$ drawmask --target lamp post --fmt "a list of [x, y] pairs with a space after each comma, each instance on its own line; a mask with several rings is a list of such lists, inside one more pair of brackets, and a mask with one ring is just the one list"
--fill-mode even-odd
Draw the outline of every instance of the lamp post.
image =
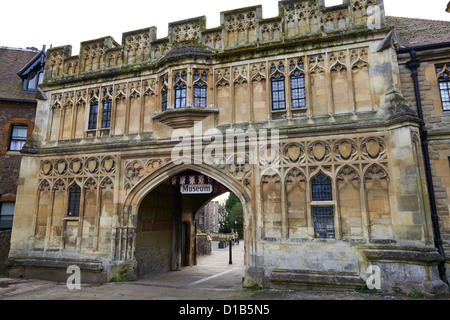
[[231, 237], [229, 243], [230, 241], [229, 245], [230, 244], [229, 248], [230, 246], [229, 253], [229, 263], [231, 266], [232, 262], [232, 239]]

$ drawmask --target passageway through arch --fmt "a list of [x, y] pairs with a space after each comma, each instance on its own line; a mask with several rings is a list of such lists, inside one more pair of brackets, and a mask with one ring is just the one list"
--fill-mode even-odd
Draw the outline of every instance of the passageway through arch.
[[[198, 216], [200, 209], [211, 200], [224, 193], [234, 193], [227, 186], [206, 174], [191, 168], [185, 168], [168, 177], [148, 191], [142, 198], [137, 209], [136, 240], [134, 255], [137, 264], [136, 269], [138, 277], [143, 277], [152, 273], [170, 271], [178, 271], [185, 267], [196, 266], [199, 253], [197, 240], [200, 232], [198, 225]], [[217, 239], [212, 239], [211, 234], [207, 233], [209, 240], [213, 240], [211, 246], [217, 246]], [[210, 254], [214, 254], [217, 248], [213, 247]], [[244, 246], [243, 240], [240, 245]]]

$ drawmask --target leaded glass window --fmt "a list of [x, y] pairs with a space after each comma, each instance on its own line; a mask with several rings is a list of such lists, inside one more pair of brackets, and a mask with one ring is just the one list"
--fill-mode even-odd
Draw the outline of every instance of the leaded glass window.
[[313, 207], [313, 212], [314, 230], [316, 238], [335, 238], [334, 215], [334, 207]]
[[289, 71], [290, 69], [290, 85], [291, 101], [292, 109], [297, 109], [306, 108], [306, 89], [304, 67], [303, 62], [300, 58], [297, 61], [293, 60], [290, 64]]
[[97, 100], [93, 100], [90, 105], [89, 117], [88, 126], [88, 130], [94, 130], [98, 127], [97, 126], [98, 108], [99, 104]]
[[205, 108], [207, 105], [207, 75], [204, 71], [201, 75], [197, 70], [194, 74], [194, 107], [201, 108]]
[[315, 201], [332, 201], [332, 193], [331, 180], [321, 173], [316, 178], [312, 180], [312, 200]]
[[168, 106], [168, 92], [167, 87], [164, 87], [161, 92], [162, 96], [162, 111], [166, 111]]
[[69, 201], [68, 212], [68, 216], [73, 217], [78, 217], [79, 215], [80, 209], [81, 189], [78, 185], [75, 185], [69, 189]]
[[[103, 100], [102, 119], [102, 128], [110, 128], [111, 124], [112, 104], [112, 99], [108, 96]], [[106, 92], [105, 90], [104, 95], [107, 95], [107, 91]], [[110, 94], [111, 94], [112, 97], [112, 91]]]
[[293, 109], [306, 108], [306, 96], [305, 79], [305, 75], [298, 70], [296, 70], [291, 74], [290, 78], [291, 86], [291, 97], [292, 107]]
[[284, 67], [283, 63], [280, 62], [277, 67], [274, 63], [271, 66], [271, 80], [272, 102], [272, 110], [276, 111], [277, 110], [286, 110], [285, 88], [285, 84]]
[[[311, 183], [312, 195], [312, 199], [315, 203], [312, 209], [314, 228], [315, 238], [335, 238], [334, 215], [334, 206], [327, 205], [326, 201], [328, 202], [333, 200], [332, 191], [332, 186], [331, 179], [330, 179], [321, 173], [313, 179]], [[325, 202], [324, 204], [320, 204], [320, 202]]]
[[181, 72], [183, 73], [177, 73], [175, 77], [175, 108], [185, 108], [186, 106], [186, 88], [187, 88], [186, 84], [187, 76], [186, 72]]
[[447, 66], [437, 68], [438, 80], [439, 87], [443, 109], [445, 111], [450, 111], [450, 71]]

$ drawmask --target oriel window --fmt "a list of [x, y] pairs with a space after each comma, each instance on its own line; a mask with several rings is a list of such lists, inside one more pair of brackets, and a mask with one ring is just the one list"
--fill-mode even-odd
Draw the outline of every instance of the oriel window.
[[206, 72], [201, 73], [201, 75], [197, 70], [194, 74], [194, 107], [201, 108], [205, 108], [207, 105], [207, 76]]
[[450, 70], [447, 65], [443, 66], [436, 69], [437, 73], [439, 87], [443, 109], [445, 111], [450, 111]]
[[175, 92], [175, 108], [185, 108], [186, 106], [186, 86], [187, 74], [185, 71], [180, 73], [180, 72], [176, 74], [175, 79], [175, 88], [174, 86]]
[[9, 150], [12, 151], [20, 151], [23, 147], [26, 142], [27, 138], [28, 127], [27, 126], [19, 125], [13, 125], [11, 128], [11, 134]]
[[75, 185], [70, 188], [69, 193], [69, 195], [68, 216], [73, 217], [78, 217], [79, 215], [80, 209], [81, 189], [78, 185]]
[[166, 111], [168, 106], [168, 92], [167, 87], [163, 87], [162, 92], [161, 90], [162, 102], [162, 111]]

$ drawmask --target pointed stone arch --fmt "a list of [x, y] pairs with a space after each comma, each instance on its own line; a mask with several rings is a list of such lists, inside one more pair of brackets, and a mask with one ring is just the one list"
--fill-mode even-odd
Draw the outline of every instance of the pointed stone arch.
[[[154, 171], [139, 181], [130, 189], [128, 194], [123, 199], [123, 203], [119, 205], [118, 225], [113, 231], [115, 238], [113, 240], [115, 261], [135, 261], [135, 247], [138, 222], [139, 208], [144, 199], [148, 195], [172, 176], [185, 171], [191, 170], [210, 177], [226, 187], [237, 196], [242, 204], [244, 213], [244, 237], [247, 250], [246, 251], [245, 261], [249, 262], [256, 259], [252, 257], [253, 247], [249, 245], [255, 237], [253, 233], [255, 229], [254, 224], [253, 205], [251, 196], [248, 190], [238, 181], [220, 169], [204, 164], [197, 165], [191, 164], [177, 164], [169, 162]], [[137, 272], [137, 266], [134, 262], [133, 272]]]

